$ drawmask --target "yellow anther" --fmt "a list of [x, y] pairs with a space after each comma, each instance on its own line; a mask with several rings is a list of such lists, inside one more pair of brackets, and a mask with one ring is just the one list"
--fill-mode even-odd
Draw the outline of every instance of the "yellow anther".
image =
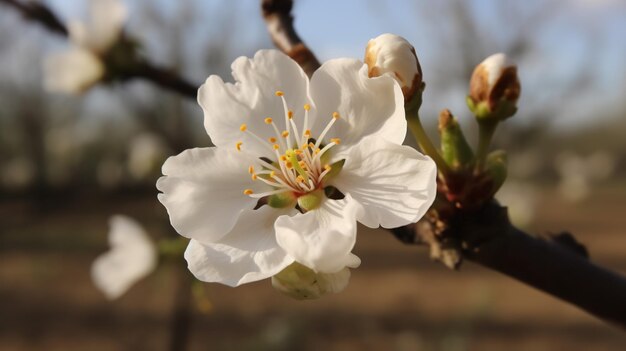
[[257, 175], [256, 174], [252, 174], [251, 177], [251, 179], [254, 180], [252, 181], [257, 180]]
[[241, 151], [241, 147], [243, 143], [244, 142], [239, 141], [241, 142], [237, 142], [236, 145], [236, 147], [237, 151]]
[[251, 164], [251, 166], [249, 166], [248, 171], [250, 174], [254, 174], [254, 168]]
[[288, 160], [285, 164], [288, 169], [291, 169], [293, 166], [293, 164], [289, 161]]
[[309, 129], [307, 129], [304, 133], [305, 136], [310, 137], [311, 133], [311, 130]]
[[288, 113], [288, 118], [291, 119], [293, 118], [293, 113], [294, 115], [293, 111], [289, 110]]
[[307, 145], [312, 149], [316, 148], [315, 147], [314, 142], [313, 144], [312, 142]]
[[284, 130], [281, 134], [283, 138], [287, 138], [289, 136], [289, 132], [285, 130], [285, 132]]
[[280, 158], [281, 161], [286, 161], [287, 159], [288, 158], [284, 155], [281, 155]]
[[247, 126], [244, 122], [244, 124], [241, 124], [240, 128], [240, 132], [241, 131], [243, 132], [247, 130]]
[[319, 154], [321, 150], [320, 148], [316, 148], [314, 152], [315, 154]]
[[272, 179], [273, 178], [276, 176], [276, 172], [275, 171], [271, 171], [269, 175]]
[[306, 163], [303, 161], [299, 161], [300, 168], [301, 167], [304, 169], [308, 168], [307, 167]]
[[276, 91], [275, 94], [276, 96], [280, 97], [284, 96], [284, 92], [283, 92], [279, 90], [280, 91]]
[[301, 155], [302, 153], [302, 151], [298, 149], [294, 150], [294, 153], [297, 155]]
[[309, 111], [311, 107], [309, 104], [305, 104], [304, 106], [304, 110]]
[[334, 119], [338, 119], [340, 118], [340, 114], [337, 112], [333, 112], [332, 116]]
[[325, 165], [324, 166], [324, 170], [329, 171], [331, 170], [331, 166], [327, 164]]
[[331, 138], [330, 140], [331, 142], [337, 144], [338, 146], [341, 142], [342, 141], [338, 138]]
[[273, 137], [271, 137], [267, 140], [271, 143], [276, 143], [277, 139]]
[[304, 177], [303, 177], [300, 175], [299, 174], [296, 178], [296, 181], [300, 183], [303, 183], [304, 181]]
[[273, 146], [272, 146], [274, 150], [277, 150], [281, 147], [277, 144], [273, 144]]
[[274, 120], [270, 117], [268, 117], [264, 119], [264, 122], [267, 124], [271, 124], [273, 121]]
[[253, 190], [251, 189], [245, 189], [243, 193], [246, 195], [250, 195], [253, 194]]

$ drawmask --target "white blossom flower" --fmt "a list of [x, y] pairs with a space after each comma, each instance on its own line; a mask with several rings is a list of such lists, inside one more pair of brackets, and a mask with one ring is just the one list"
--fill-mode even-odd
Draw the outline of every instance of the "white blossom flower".
[[108, 299], [115, 299], [121, 296], [135, 283], [149, 274], [155, 269], [157, 261], [157, 252], [154, 244], [140, 224], [131, 218], [123, 215], [116, 215], [111, 217], [108, 237], [111, 250], [101, 255], [93, 262], [91, 271], [92, 279], [97, 288], [103, 292]]
[[370, 227], [396, 227], [417, 221], [431, 205], [436, 193], [434, 161], [409, 147], [401, 145], [405, 137], [404, 98], [399, 85], [391, 77], [368, 78], [367, 66], [358, 60], [338, 59], [329, 61], [314, 73], [310, 80], [293, 60], [276, 50], [261, 50], [251, 59], [240, 56], [232, 65], [234, 84], [224, 82], [217, 76], [211, 76], [200, 89], [198, 100], [204, 111], [204, 126], [216, 147], [190, 149], [168, 159], [163, 166], [163, 176], [157, 183], [159, 199], [167, 209], [173, 226], [181, 235], [192, 239], [185, 254], [190, 270], [200, 280], [233, 286], [272, 277], [296, 261], [317, 273], [336, 273], [358, 265], [352, 252], [356, 238], [356, 221]]
[[127, 17], [127, 9], [120, 0], [89, 0], [89, 19], [87, 23], [72, 20], [68, 24], [69, 37], [74, 47], [65, 52], [55, 53], [48, 56], [44, 62], [44, 87], [50, 91], [74, 94], [81, 93], [103, 78], [106, 70], [101, 57], [114, 45], [121, 35], [124, 23]]

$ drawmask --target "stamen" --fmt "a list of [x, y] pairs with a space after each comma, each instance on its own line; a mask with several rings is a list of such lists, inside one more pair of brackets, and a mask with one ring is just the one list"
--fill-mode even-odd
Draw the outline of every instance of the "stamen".
[[251, 166], [249, 166], [248, 171], [250, 174], [254, 174], [255, 172], [254, 173], [254, 168], [251, 164]]
[[293, 111], [289, 110], [287, 116], [288, 114], [288, 118], [291, 119], [293, 118], [293, 113], [294, 115]]
[[279, 97], [280, 97], [284, 96], [284, 92], [283, 92], [279, 90], [275, 92], [275, 95]]
[[268, 147], [271, 151], [271, 148], [269, 148], [269, 145], [260, 137], [248, 129], [246, 124], [244, 123], [245, 124], [241, 124], [240, 129], [241, 132], [246, 132], [251, 136], [264, 147]]
[[275, 151], [276, 150], [280, 149], [280, 146], [277, 144], [273, 144], [272, 147]]
[[331, 142], [337, 144], [338, 146], [341, 142], [339, 138], [331, 138], [330, 140]]
[[333, 112], [332, 116], [334, 119], [338, 119], [340, 118], [340, 114], [337, 112]]
[[[308, 114], [311, 107], [309, 104], [305, 104], [304, 107], [305, 112], [303, 128], [304, 132], [303, 133], [303, 138], [302, 143], [306, 142], [310, 136], [311, 133], [309, 129], [308, 128]], [[307, 133], [308, 131], [308, 135]]]
[[243, 143], [243, 142], [240, 141], [236, 143], [236, 147], [237, 151], [241, 151], [241, 147]]
[[327, 133], [330, 129], [337, 119], [339, 119], [339, 115], [337, 112], [333, 112], [333, 117], [329, 122], [325, 128], [320, 135], [316, 142], [315, 147], [319, 147], [319, 146]]
[[242, 192], [246, 195], [251, 195], [253, 194], [253, 190], [251, 189], [246, 189]]
[[253, 174], [252, 173], [251, 178], [253, 181], [257, 180], [258, 177], [257, 174]]
[[283, 138], [287, 138], [289, 136], [289, 132], [286, 130], [282, 132], [281, 135]]
[[[285, 126], [287, 129], [288, 132], [289, 130], [290, 124], [295, 125], [291, 119], [289, 115], [289, 111], [285, 97], [283, 92], [277, 92], [276, 95], [280, 97], [283, 105], [283, 112], [285, 116]], [[283, 131], [283, 137], [286, 138], [287, 143], [287, 147], [291, 149], [293, 146], [291, 140], [285, 136]], [[295, 133], [296, 129], [294, 129]]]
[[276, 143], [277, 139], [275, 137], [272, 137], [268, 138], [268, 141], [273, 144], [274, 143]]
[[[278, 129], [276, 125], [271, 117], [267, 117], [264, 121], [266, 124], [271, 125], [274, 131], [276, 136], [279, 137], [281, 134]], [[272, 137], [269, 139], [271, 143], [275, 143], [276, 142], [276, 138]], [[283, 148], [287, 148], [287, 147], [283, 141], [281, 139], [280, 143]]]

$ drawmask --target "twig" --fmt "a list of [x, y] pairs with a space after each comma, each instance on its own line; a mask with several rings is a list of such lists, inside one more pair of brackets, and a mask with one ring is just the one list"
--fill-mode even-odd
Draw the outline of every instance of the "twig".
[[17, 0], [0, 0], [0, 3], [4, 3], [15, 8], [27, 19], [33, 21], [38, 22], [51, 31], [62, 35], [67, 36], [68, 32], [66, 28], [56, 15], [43, 4], [34, 2], [21, 2]]
[[297, 34], [293, 26], [293, 17], [291, 13], [293, 2], [292, 0], [262, 0], [261, 5], [262, 13], [272, 40], [277, 47], [297, 62], [301, 66], [308, 76], [312, 75], [314, 71], [320, 67], [320, 63], [310, 49], [304, 43]]
[[534, 237], [512, 226], [508, 220], [506, 210], [493, 201], [478, 212], [465, 215], [456, 215], [451, 221], [450, 227], [442, 233], [437, 233], [423, 222], [416, 225], [393, 229], [393, 234], [405, 243], [416, 244], [433, 243], [434, 236], [448, 237], [458, 244], [463, 257], [518, 280], [570, 303], [596, 316], [625, 328], [626, 324], [626, 278], [594, 264], [585, 257], [585, 250], [569, 236], [565, 244], [563, 238], [553, 241]]
[[[126, 79], [141, 78], [152, 82], [163, 88], [176, 92], [192, 99], [196, 99], [197, 95], [198, 85], [193, 84], [169, 70], [155, 66], [145, 60], [141, 60], [138, 64], [131, 65], [121, 72], [120, 79]], [[12, 7], [18, 11], [28, 20], [39, 23], [52, 32], [64, 36], [68, 37], [68, 32], [66, 27], [50, 9], [41, 3], [27, 2], [21, 2], [17, 0], [0, 0], [0, 2]]]

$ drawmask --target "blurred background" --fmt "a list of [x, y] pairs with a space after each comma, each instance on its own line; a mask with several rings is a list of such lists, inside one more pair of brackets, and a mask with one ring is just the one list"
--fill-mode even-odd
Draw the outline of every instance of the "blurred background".
[[[178, 286], [188, 278], [182, 259], [161, 261], [158, 269], [116, 301], [107, 301], [90, 280], [90, 266], [95, 257], [107, 250], [108, 217], [119, 212], [138, 219], [154, 240], [175, 237], [164, 208], [157, 202], [155, 183], [164, 159], [189, 147], [211, 145], [202, 127], [202, 113], [196, 102], [139, 81], [98, 86], [81, 96], [53, 95], [42, 90], [42, 57], [69, 46], [66, 40], [25, 19], [0, 2], [0, 350], [168, 350], [172, 326], [188, 326], [186, 338], [190, 350], [624, 350], [626, 334], [566, 304], [511, 279], [466, 262], [459, 273], [429, 261], [427, 249], [404, 246], [386, 232], [362, 229], [355, 252], [364, 261], [343, 293], [304, 303], [282, 296], [266, 280], [234, 289], [210, 284], [196, 285], [191, 296]], [[518, 114], [499, 128], [495, 143], [509, 152], [510, 177], [497, 197], [509, 207], [514, 224], [538, 234], [569, 230], [587, 247], [594, 262], [626, 275], [626, 99], [626, 3], [620, 0], [432, 1], [295, 0], [295, 28], [321, 61], [339, 57], [362, 57], [367, 40], [386, 32], [402, 35], [414, 44], [427, 82], [422, 117], [436, 138], [436, 112], [449, 107], [465, 128], [471, 142], [475, 142], [475, 124], [464, 103], [469, 78], [475, 65], [494, 52], [506, 52], [518, 65], [523, 90]], [[214, 73], [228, 81], [232, 59], [272, 46], [260, 13], [258, 0], [127, 0], [131, 14], [125, 30], [142, 44], [143, 53], [154, 63], [173, 68], [197, 85]], [[64, 20], [85, 17], [84, 0], [46, 0], [47, 4]], [[191, 303], [191, 319], [179, 317]]]

